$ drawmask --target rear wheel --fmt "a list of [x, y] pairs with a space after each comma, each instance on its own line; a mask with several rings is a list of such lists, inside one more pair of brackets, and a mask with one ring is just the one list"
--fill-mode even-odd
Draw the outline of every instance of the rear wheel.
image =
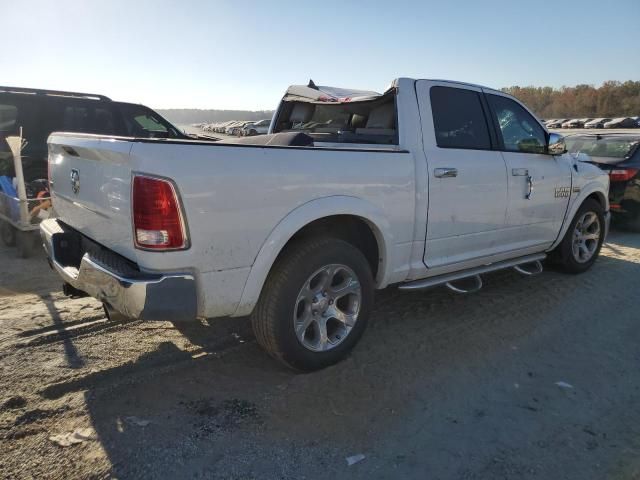
[[604, 212], [600, 203], [592, 199], [587, 199], [581, 206], [572, 221], [562, 241], [552, 253], [552, 257], [561, 269], [569, 273], [581, 273], [589, 269], [598, 257], [604, 239], [605, 229]]
[[252, 315], [252, 324], [258, 343], [272, 356], [291, 368], [304, 371], [321, 369], [342, 360], [358, 341], [365, 329], [373, 302], [373, 279], [370, 266], [361, 251], [347, 242], [332, 238], [302, 240], [289, 247], [273, 268], [265, 284], [259, 301]]
[[12, 225], [7, 222], [0, 220], [0, 238], [3, 244], [8, 247], [13, 247], [16, 243], [16, 230]]

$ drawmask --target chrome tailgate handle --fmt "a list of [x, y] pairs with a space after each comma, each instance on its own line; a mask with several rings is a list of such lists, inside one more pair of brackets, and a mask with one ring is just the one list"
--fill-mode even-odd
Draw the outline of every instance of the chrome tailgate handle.
[[437, 178], [448, 178], [457, 177], [458, 171], [456, 168], [436, 168], [434, 171], [434, 176]]

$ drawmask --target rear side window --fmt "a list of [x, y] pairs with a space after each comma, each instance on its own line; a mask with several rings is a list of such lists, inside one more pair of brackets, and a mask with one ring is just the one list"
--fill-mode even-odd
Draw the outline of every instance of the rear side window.
[[103, 108], [97, 107], [94, 112], [93, 127], [96, 133], [105, 134], [116, 134], [116, 122], [114, 116], [113, 109], [109, 108]]
[[26, 180], [30, 181], [36, 178], [46, 178], [46, 161], [47, 149], [45, 132], [43, 131], [39, 105], [34, 95], [7, 93], [0, 93], [0, 175], [5, 175], [11, 177], [15, 175], [13, 156], [6, 140], [7, 137], [18, 135], [21, 129], [25, 145], [21, 151], [23, 170]]
[[84, 132], [88, 133], [89, 125], [89, 112], [86, 107], [76, 106], [66, 106], [63, 113], [62, 124], [57, 126], [53, 125], [55, 122], [55, 118], [52, 122], [51, 128], [54, 130], [60, 130], [70, 132]]
[[10, 132], [14, 131], [16, 123], [17, 117], [17, 107], [13, 105], [4, 104], [0, 104], [0, 132]]
[[437, 147], [448, 148], [475, 149], [487, 150], [491, 148], [490, 136], [479, 93], [474, 91], [456, 88], [435, 86], [431, 88], [430, 95]]
[[46, 110], [45, 129], [48, 133], [61, 131], [107, 135], [119, 135], [122, 129], [115, 116], [112, 106], [107, 102], [99, 102], [92, 100], [87, 100], [63, 98], [50, 98]]

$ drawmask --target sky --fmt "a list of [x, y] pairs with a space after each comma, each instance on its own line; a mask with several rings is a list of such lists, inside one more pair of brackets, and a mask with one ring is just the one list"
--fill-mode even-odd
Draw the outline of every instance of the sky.
[[0, 85], [79, 91], [104, 94], [114, 99], [145, 104], [153, 108], [274, 109], [289, 84], [305, 84], [312, 78], [316, 84], [381, 91], [397, 76], [448, 79], [477, 83], [497, 88], [515, 85], [554, 86], [585, 84], [598, 85], [607, 80], [640, 80], [640, 44], [637, 27], [640, 23], [640, 0], [564, 0], [546, 1], [488, 0], [480, 1], [464, 0], [309, 1], [269, 0], [219, 1], [173, 0], [1, 0], [3, 49], [0, 59]]

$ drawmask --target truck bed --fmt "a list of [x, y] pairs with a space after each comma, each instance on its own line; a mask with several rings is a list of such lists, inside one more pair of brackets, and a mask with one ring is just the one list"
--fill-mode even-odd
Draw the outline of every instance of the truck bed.
[[[61, 221], [138, 265], [141, 269], [169, 271], [197, 265], [198, 273], [214, 272], [251, 266], [271, 230], [289, 214], [305, 203], [332, 196], [353, 196], [365, 199], [374, 204], [386, 218], [393, 219], [392, 231], [397, 232], [394, 242], [400, 244], [412, 241], [414, 230], [414, 161], [411, 153], [399, 149], [377, 148], [341, 148], [237, 144], [182, 140], [157, 140], [103, 137], [92, 135], [55, 133], [49, 138], [52, 190], [56, 212]], [[140, 250], [134, 247], [131, 213], [131, 180], [134, 172], [173, 179], [183, 205], [191, 245], [188, 250], [165, 253]], [[73, 170], [79, 178], [79, 191], [74, 193], [71, 178]]]

